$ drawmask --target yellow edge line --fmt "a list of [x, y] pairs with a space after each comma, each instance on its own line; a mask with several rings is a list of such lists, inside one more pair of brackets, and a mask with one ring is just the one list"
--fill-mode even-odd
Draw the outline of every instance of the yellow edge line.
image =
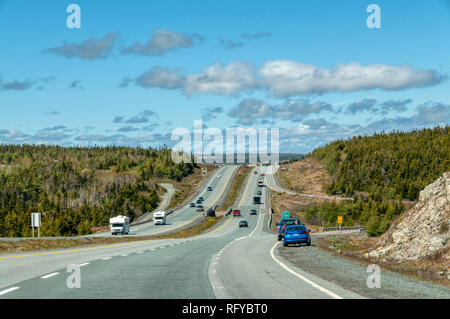
[[56, 251], [52, 252], [39, 253], [23, 255], [10, 256], [4, 257], [0, 257], [0, 260], [5, 259], [20, 258], [25, 257], [38, 256], [47, 255], [51, 255], [63, 253], [74, 252], [86, 251], [102, 249], [108, 248], [117, 247], [134, 244], [145, 242], [146, 241], [132, 241], [134, 242], [118, 244], [104, 246], [87, 248], [83, 248], [71, 250]]
[[[145, 242], [146, 241], [132, 241], [134, 242], [127, 243], [117, 244], [105, 246], [86, 248], [77, 249], [73, 250], [67, 250], [50, 252], [30, 254], [24, 255], [9, 256], [5, 257], [0, 257], [0, 260], [18, 258], [48, 255], [52, 255], [64, 253], [75, 252], [95, 250], [122, 246], [134, 244]], [[196, 216], [192, 219], [174, 228], [151, 234], [153, 235], [182, 227], [186, 224], [191, 222], [197, 218], [204, 213], [200, 213], [200, 214]], [[231, 172], [221, 192], [216, 199], [212, 205], [208, 207], [208, 209], [214, 205], [218, 200], [222, 194], [225, 190], [228, 183], [233, 173]]]

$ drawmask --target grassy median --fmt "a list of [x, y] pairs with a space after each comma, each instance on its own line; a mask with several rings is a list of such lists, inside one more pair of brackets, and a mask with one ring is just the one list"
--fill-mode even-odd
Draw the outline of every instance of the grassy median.
[[239, 193], [241, 193], [245, 179], [249, 173], [251, 169], [251, 167], [244, 165], [243, 164], [238, 170], [232, 182], [231, 187], [224, 202], [221, 206], [217, 208], [217, 211], [224, 211], [226, 210], [234, 204], [237, 198]]

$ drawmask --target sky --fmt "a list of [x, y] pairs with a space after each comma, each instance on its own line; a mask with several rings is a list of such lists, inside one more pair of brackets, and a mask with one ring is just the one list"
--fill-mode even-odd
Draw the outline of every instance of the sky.
[[[124, 1], [86, 0], [50, 1], [0, 0], [0, 36], [2, 43], [0, 60], [0, 143], [23, 144], [56, 144], [65, 146], [116, 145], [155, 147], [174, 144], [170, 134], [177, 128], [193, 129], [194, 120], [202, 120], [203, 128], [279, 128], [280, 153], [306, 153], [333, 140], [383, 131], [405, 131], [450, 124], [450, 0], [418, 1], [265, 1], [196, 1]], [[77, 4], [81, 10], [81, 28], [69, 28], [66, 22], [70, 14], [66, 10], [70, 4]], [[381, 28], [369, 28], [366, 21], [372, 13], [366, 10], [371, 3], [380, 7]]]

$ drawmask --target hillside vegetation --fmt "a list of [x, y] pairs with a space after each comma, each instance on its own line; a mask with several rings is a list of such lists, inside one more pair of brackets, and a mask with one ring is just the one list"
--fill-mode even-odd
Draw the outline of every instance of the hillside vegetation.
[[417, 200], [420, 191], [439, 177], [446, 171], [450, 170], [450, 126], [405, 132], [382, 133], [364, 137], [359, 136], [344, 140], [336, 141], [315, 150], [310, 155], [323, 163], [333, 179], [327, 190], [328, 194], [341, 194], [352, 195], [357, 191], [372, 193], [388, 198]]
[[174, 163], [171, 158], [171, 151], [167, 149], [153, 149], [118, 147], [92, 147], [88, 148], [74, 147], [68, 148], [56, 146], [0, 145], [0, 237], [21, 236], [31, 236], [30, 218], [31, 212], [42, 212], [42, 221], [41, 236], [61, 236], [90, 234], [91, 228], [107, 225], [110, 217], [120, 214], [134, 218], [147, 211], [156, 208], [160, 200], [158, 194], [160, 190], [154, 180], [160, 178], [166, 178], [178, 181], [193, 172], [194, 163]]
[[376, 134], [372, 136], [358, 136], [343, 140], [336, 141], [315, 150], [306, 157], [320, 161], [332, 178], [326, 190], [328, 194], [354, 196], [354, 201], [329, 202], [321, 203], [305, 211], [305, 217], [308, 223], [325, 226], [337, 226], [337, 216], [343, 216], [344, 226], [363, 225], [367, 226], [367, 234], [371, 236], [377, 236], [386, 232], [394, 220], [405, 211], [405, 205], [411, 205], [407, 200], [417, 200], [420, 191], [439, 177], [444, 172], [450, 170], [450, 141], [449, 126], [430, 129], [418, 130], [405, 133], [399, 132]]

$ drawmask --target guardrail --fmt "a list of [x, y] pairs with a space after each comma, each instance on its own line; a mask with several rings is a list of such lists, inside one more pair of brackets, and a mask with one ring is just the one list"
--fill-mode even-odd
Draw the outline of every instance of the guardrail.
[[347, 230], [355, 230], [359, 229], [362, 230], [366, 230], [366, 226], [353, 226], [349, 227], [327, 227], [322, 229], [322, 231], [326, 232], [327, 231]]

